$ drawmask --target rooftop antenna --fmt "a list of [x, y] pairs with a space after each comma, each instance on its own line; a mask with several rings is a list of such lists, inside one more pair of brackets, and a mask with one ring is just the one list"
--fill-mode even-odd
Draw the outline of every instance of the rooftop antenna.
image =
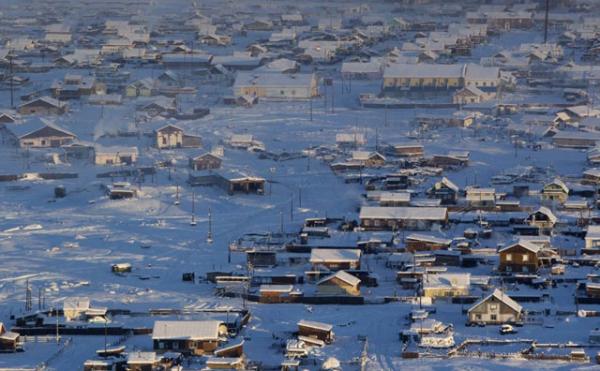
[[209, 208], [208, 211], [208, 230], [207, 239], [207, 243], [210, 244], [213, 242], [212, 231], [212, 217], [211, 208]]
[[192, 197], [192, 215], [190, 223], [191, 226], [196, 226], [197, 224], [196, 220], [195, 219], [195, 192], [193, 192]]

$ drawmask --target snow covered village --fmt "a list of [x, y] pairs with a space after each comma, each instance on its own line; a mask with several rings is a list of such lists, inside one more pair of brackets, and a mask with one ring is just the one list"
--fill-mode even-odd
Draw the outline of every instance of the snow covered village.
[[0, 370], [168, 371], [231, 370], [546, 370], [599, 369], [600, 359], [600, 0], [337, 0], [296, 2], [273, 0], [0, 0]]

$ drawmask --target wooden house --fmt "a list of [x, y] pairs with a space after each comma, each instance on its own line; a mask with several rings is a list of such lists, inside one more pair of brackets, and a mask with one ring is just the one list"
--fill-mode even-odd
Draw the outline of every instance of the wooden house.
[[556, 178], [551, 182], [543, 186], [541, 193], [542, 200], [547, 201], [553, 202], [555, 201], [562, 204], [567, 200], [569, 193], [569, 189], [565, 183], [561, 179]]
[[536, 273], [539, 267], [539, 254], [541, 249], [539, 245], [534, 244], [528, 241], [521, 240], [498, 250], [499, 258], [499, 263], [498, 270], [502, 272], [511, 273]]
[[546, 233], [550, 231], [554, 226], [558, 220], [552, 211], [546, 207], [542, 206], [536, 210], [530, 213], [525, 220], [530, 226], [538, 228], [542, 232]]
[[246, 370], [246, 362], [245, 357], [218, 357], [212, 356], [207, 358], [206, 362], [206, 366], [208, 370]]
[[23, 348], [20, 339], [20, 334], [7, 330], [2, 322], [0, 322], [0, 352], [15, 352]]
[[17, 107], [17, 112], [24, 115], [61, 115], [65, 113], [67, 109], [67, 104], [54, 98], [49, 97], [45, 96], [45, 97], [36, 98], [22, 104]]
[[352, 157], [350, 161], [358, 164], [363, 167], [379, 167], [384, 165], [386, 160], [385, 156], [384, 156], [377, 152], [361, 151], [353, 151], [351, 154]]
[[423, 296], [431, 298], [444, 297], [466, 296], [469, 295], [470, 287], [470, 273], [439, 273], [435, 274], [428, 274], [423, 277]]
[[149, 97], [155, 95], [156, 91], [155, 86], [155, 81], [150, 78], [146, 78], [130, 83], [125, 89], [125, 96], [130, 97]]
[[138, 156], [138, 151], [137, 147], [127, 147], [115, 146], [107, 147], [96, 145], [94, 151], [94, 163], [97, 165], [131, 165], [137, 162]]
[[410, 206], [411, 194], [407, 192], [392, 192], [382, 191], [378, 197], [379, 201], [379, 205], [383, 207], [391, 207]]
[[67, 130], [45, 120], [36, 118], [25, 123], [12, 125], [8, 129], [12, 136], [12, 138], [21, 148], [55, 148], [60, 147], [66, 144], [70, 144], [73, 140], [77, 138], [76, 135]]
[[227, 327], [223, 322], [214, 320], [201, 320], [199, 321], [156, 321], [152, 330], [153, 349], [158, 352], [163, 352], [174, 351], [197, 356], [207, 354], [212, 354], [225, 339], [227, 334]]
[[476, 104], [484, 102], [490, 98], [489, 94], [484, 92], [480, 89], [475, 86], [467, 86], [453, 93], [452, 99], [454, 104], [462, 105], [469, 104]]
[[492, 293], [476, 303], [467, 310], [468, 323], [475, 324], [495, 324], [493, 325], [512, 323], [521, 323], [523, 319], [523, 307], [507, 295], [498, 289], [495, 289]]
[[127, 366], [127, 370], [132, 371], [150, 371], [158, 369], [161, 365], [163, 357], [159, 355], [155, 352], [143, 351], [134, 351], [127, 354], [127, 358], [126, 362]]
[[466, 187], [466, 197], [467, 203], [469, 207], [478, 208], [490, 208], [495, 206], [496, 198], [496, 193], [494, 188], [490, 188]]
[[329, 324], [313, 321], [301, 320], [297, 323], [298, 327], [298, 337], [314, 338], [322, 341], [329, 344], [329, 343], [333, 342], [334, 338], [333, 326]]
[[600, 251], [600, 225], [589, 225], [586, 232], [585, 239], [585, 250], [591, 251]]
[[160, 128], [155, 131], [157, 148], [161, 149], [182, 148], [193, 148], [201, 146], [201, 138], [198, 136], [186, 134], [185, 135], [184, 130], [172, 124], [168, 124]]
[[401, 144], [393, 146], [393, 152], [395, 156], [402, 157], [422, 157], [424, 154], [424, 146], [419, 144]]
[[252, 95], [260, 98], [289, 100], [300, 99], [310, 99], [318, 95], [318, 80], [315, 74], [311, 73], [295, 74], [285, 74], [265, 72], [238, 72], [233, 87], [235, 97], [246, 95]]
[[443, 207], [381, 207], [363, 206], [359, 212], [360, 226], [367, 230], [393, 230], [406, 229], [423, 230], [430, 229], [433, 224], [446, 225], [448, 221], [448, 213], [447, 208]]
[[341, 270], [323, 278], [316, 283], [317, 287], [317, 295], [322, 296], [360, 296], [360, 286], [361, 280], [353, 275]]
[[189, 163], [190, 167], [194, 170], [198, 171], [199, 170], [210, 170], [219, 169], [222, 163], [222, 159], [218, 156], [211, 153], [205, 153], [194, 157], [190, 158]]
[[290, 284], [264, 284], [259, 287], [260, 303], [278, 303], [284, 301], [288, 297], [294, 292], [294, 287]]
[[459, 187], [447, 178], [443, 177], [440, 181], [437, 182], [429, 189], [427, 193], [429, 197], [439, 199], [441, 200], [441, 204], [444, 205], [455, 204], [457, 200], [459, 191]]
[[266, 251], [254, 249], [246, 252], [247, 262], [250, 266], [255, 267], [271, 267], [276, 265], [276, 251]]
[[324, 267], [330, 270], [336, 271], [339, 270], [360, 269], [361, 250], [357, 249], [345, 249], [323, 248], [313, 248], [311, 251], [310, 262], [312, 265], [314, 270], [319, 270], [320, 267]]
[[414, 233], [409, 235], [405, 238], [406, 250], [413, 253], [417, 251], [431, 251], [448, 249], [453, 241], [451, 239], [441, 238], [429, 235], [421, 234], [416, 234]]

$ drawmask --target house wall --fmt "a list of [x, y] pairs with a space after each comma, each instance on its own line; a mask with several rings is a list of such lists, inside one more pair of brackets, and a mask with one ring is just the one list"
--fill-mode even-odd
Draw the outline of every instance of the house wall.
[[33, 105], [29, 105], [27, 106], [23, 106], [18, 108], [18, 113], [25, 115], [37, 114], [38, 115], [57, 115], [64, 114], [65, 110], [57, 107], [47, 106], [37, 105], [39, 106]]
[[52, 136], [50, 137], [35, 138], [21, 139], [19, 141], [19, 145], [24, 148], [28, 147], [35, 148], [48, 148], [52, 147], [54, 148], [62, 146], [62, 145], [71, 143], [73, 139], [72, 137], [64, 137]]
[[[536, 254], [520, 246], [516, 246], [510, 249], [500, 252], [499, 256], [500, 256], [499, 270], [505, 272], [536, 272], [538, 268], [538, 258]], [[508, 260], [509, 253], [511, 256], [511, 260]], [[527, 256], [527, 260], [525, 260], [524, 256]]]
[[159, 131], [156, 135], [156, 142], [158, 148], [175, 148], [182, 147], [183, 143], [183, 132], [169, 133], [164, 133]]
[[360, 291], [359, 287], [355, 287], [348, 284], [336, 278], [333, 278], [327, 282], [317, 285], [317, 295], [324, 296], [345, 296], [347, 295], [356, 296], [360, 295]]
[[490, 299], [482, 303], [478, 306], [472, 309], [468, 314], [468, 321], [471, 323], [475, 323], [498, 324], [513, 323], [521, 321], [521, 314], [511, 308], [507, 305], [499, 301], [495, 297], [491, 297]]

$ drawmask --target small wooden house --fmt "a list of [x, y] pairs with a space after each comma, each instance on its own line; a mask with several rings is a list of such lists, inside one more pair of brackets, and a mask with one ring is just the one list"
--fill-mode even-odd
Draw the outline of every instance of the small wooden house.
[[286, 297], [290, 296], [294, 290], [293, 285], [283, 284], [264, 284], [259, 287], [260, 302], [265, 303], [278, 303], [284, 301]]
[[219, 169], [222, 163], [222, 159], [218, 156], [211, 153], [205, 153], [195, 157], [190, 158], [189, 163], [191, 168], [197, 171], [202, 170], [208, 170]]
[[330, 270], [360, 269], [361, 250], [357, 249], [345, 249], [323, 248], [313, 248], [311, 251], [310, 262], [315, 270], [319, 270], [319, 267], [324, 267]]
[[327, 343], [333, 342], [334, 338], [333, 326], [329, 324], [313, 321], [301, 320], [297, 323], [298, 327], [298, 333], [299, 337], [315, 338]]
[[160, 365], [162, 361], [162, 357], [155, 352], [141, 351], [135, 351], [127, 354], [127, 370], [132, 371], [143, 371], [154, 370], [161, 366]]
[[361, 280], [353, 275], [341, 270], [323, 278], [317, 282], [317, 295], [324, 296], [360, 296], [360, 286]]
[[252, 250], [246, 252], [247, 259], [247, 263], [253, 267], [271, 267], [276, 265], [276, 253], [277, 252], [273, 251]]
[[61, 115], [65, 113], [67, 109], [67, 105], [66, 103], [50, 97], [45, 96], [45, 97], [36, 98], [23, 104], [19, 105], [17, 109], [18, 113], [25, 115]]
[[224, 341], [227, 334], [227, 327], [223, 322], [214, 320], [202, 320], [198, 321], [155, 321], [152, 334], [153, 345], [153, 349], [158, 352], [174, 351], [197, 356], [199, 355], [210, 354]]
[[444, 207], [379, 207], [365, 206], [361, 208], [359, 215], [361, 227], [367, 230], [395, 230], [403, 228], [418, 230], [425, 230], [430, 229], [433, 224], [446, 225], [448, 221], [448, 210]]
[[470, 287], [470, 273], [439, 273], [437, 274], [429, 274], [424, 276], [423, 283], [423, 296], [432, 298], [441, 297], [445, 297], [464, 296], [469, 295]]
[[172, 124], [168, 124], [156, 130], [156, 140], [157, 148], [161, 149], [176, 148], [193, 148], [201, 146], [201, 138], [197, 136], [185, 134], [184, 130]]
[[21, 345], [20, 336], [17, 332], [7, 331], [3, 323], [0, 321], [0, 352], [15, 352], [21, 349]]
[[560, 203], [564, 203], [567, 199], [569, 194], [569, 189], [565, 183], [561, 179], [556, 178], [551, 182], [545, 185], [542, 190], [541, 193], [542, 200], [549, 201], [555, 201]]
[[377, 152], [361, 151], [354, 151], [350, 154], [352, 155], [351, 161], [357, 163], [363, 167], [379, 167], [384, 165], [386, 160], [385, 156], [384, 156]]
[[470, 207], [477, 208], [489, 208], [495, 206], [496, 198], [496, 193], [494, 188], [486, 188], [470, 187], [466, 187], [466, 197], [467, 203]]
[[405, 238], [406, 246], [406, 250], [413, 253], [417, 251], [431, 251], [447, 249], [451, 246], [452, 240], [423, 234], [411, 234]]
[[547, 232], [552, 229], [558, 220], [552, 211], [546, 207], [542, 206], [536, 210], [531, 213], [527, 216], [526, 221], [530, 226], [538, 228], [541, 232]]
[[96, 165], [130, 165], [136, 163], [138, 158], [138, 151], [137, 147], [123, 147], [117, 146], [105, 147], [96, 145], [94, 152], [94, 161]]
[[511, 273], [515, 272], [530, 273], [536, 273], [539, 267], [539, 253], [541, 249], [538, 245], [522, 240], [508, 246], [502, 248], [498, 251], [500, 260], [498, 270], [502, 272]]
[[23, 124], [19, 124], [11, 125], [8, 129], [15, 141], [23, 148], [56, 148], [70, 143], [77, 138], [76, 135], [69, 131], [45, 120], [36, 118]]
[[440, 181], [436, 182], [427, 192], [428, 196], [432, 198], [440, 199], [442, 205], [455, 204], [458, 198], [459, 188], [451, 181], [448, 178], [444, 177]]
[[492, 294], [489, 295], [476, 303], [467, 310], [468, 319], [468, 323], [472, 323], [477, 324], [481, 323], [486, 324], [497, 324], [518, 323], [522, 323], [523, 310], [522, 306], [498, 289], [495, 289]]

